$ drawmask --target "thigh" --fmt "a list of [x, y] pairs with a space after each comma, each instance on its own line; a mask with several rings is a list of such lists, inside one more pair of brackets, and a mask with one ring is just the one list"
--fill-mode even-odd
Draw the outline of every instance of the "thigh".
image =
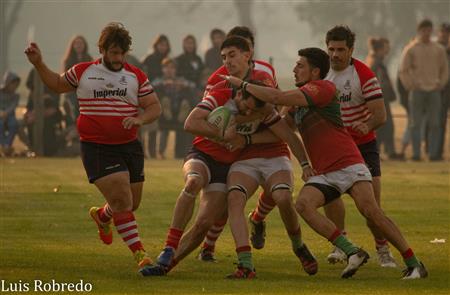
[[189, 175], [198, 175], [199, 178], [201, 182], [201, 187], [204, 187], [209, 183], [210, 179], [210, 173], [209, 169], [207, 165], [203, 160], [196, 158], [191, 158], [185, 162], [183, 166], [183, 170], [184, 180], [186, 182]]
[[367, 181], [360, 181], [355, 183], [349, 191], [351, 196], [354, 200], [356, 205], [360, 212], [365, 212], [368, 208], [378, 207], [375, 198], [373, 188], [371, 183]]
[[316, 187], [311, 185], [307, 185], [302, 188], [297, 198], [297, 207], [309, 207], [318, 208], [324, 206], [326, 202], [325, 196], [323, 192], [319, 189]]
[[440, 124], [440, 114], [442, 106], [441, 93], [437, 91], [433, 91], [428, 93], [426, 108], [426, 114], [428, 121], [429, 126], [432, 127], [438, 127]]
[[94, 183], [106, 199], [108, 203], [115, 200], [122, 199], [131, 199], [131, 192], [129, 178], [129, 173], [126, 171], [122, 172], [118, 172], [111, 174], [107, 175], [96, 180]]

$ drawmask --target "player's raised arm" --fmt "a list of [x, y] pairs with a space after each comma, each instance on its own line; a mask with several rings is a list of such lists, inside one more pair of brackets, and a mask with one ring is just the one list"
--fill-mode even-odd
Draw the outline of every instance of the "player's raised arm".
[[253, 84], [243, 81], [243, 80], [233, 76], [225, 76], [221, 75], [222, 78], [228, 81], [233, 85], [247, 91], [253, 95], [266, 102], [271, 103], [275, 105], [292, 106], [307, 106], [308, 103], [304, 94], [299, 89], [295, 89], [286, 91], [282, 91], [276, 88], [267, 87]]
[[33, 64], [42, 80], [51, 90], [57, 93], [63, 93], [67, 92], [74, 91], [75, 88], [68, 83], [63, 74], [59, 74], [50, 70], [43, 61], [41, 52], [37, 44], [32, 42], [25, 50], [24, 52], [27, 56], [29, 61]]

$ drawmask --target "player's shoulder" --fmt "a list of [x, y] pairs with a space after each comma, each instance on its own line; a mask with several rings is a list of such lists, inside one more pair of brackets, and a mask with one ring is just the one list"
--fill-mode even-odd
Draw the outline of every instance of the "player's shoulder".
[[366, 81], [376, 76], [375, 75], [373, 72], [366, 64], [359, 60], [355, 58], [352, 58], [352, 63], [355, 69], [355, 70], [359, 77], [362, 82], [365, 81]]
[[265, 61], [261, 60], [253, 60], [255, 69], [260, 70], [261, 70], [268, 72], [273, 78], [275, 75], [275, 70], [273, 66], [269, 63]]
[[145, 73], [139, 68], [133, 65], [125, 62], [123, 67], [125, 71], [133, 73], [137, 78], [140, 84], [144, 82], [148, 79]]
[[307, 92], [307, 94], [314, 97], [314, 96], [323, 95], [330, 95], [330, 96], [334, 95], [336, 91], [336, 87], [334, 83], [328, 80], [315, 80], [309, 82], [300, 88], [300, 90]]
[[269, 73], [263, 70], [259, 70], [255, 68], [255, 69], [252, 70], [251, 79], [256, 80], [263, 82], [264, 85], [275, 88], [277, 87], [277, 85], [272, 75]]

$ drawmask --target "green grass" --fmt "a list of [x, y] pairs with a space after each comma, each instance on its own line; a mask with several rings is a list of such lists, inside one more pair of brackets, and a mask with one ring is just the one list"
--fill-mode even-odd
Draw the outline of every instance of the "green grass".
[[[372, 259], [352, 279], [344, 280], [338, 277], [343, 266], [334, 266], [326, 264], [326, 256], [330, 250], [328, 242], [302, 223], [304, 239], [319, 260], [319, 274], [310, 278], [300, 268], [299, 263], [290, 250], [290, 245], [276, 210], [268, 217], [267, 241], [266, 247], [253, 253], [258, 279], [251, 281], [231, 281], [224, 279], [224, 275], [234, 270], [235, 253], [232, 239], [228, 226], [218, 242], [217, 251], [219, 262], [215, 264], [200, 263], [193, 253], [166, 277], [142, 278], [136, 272], [135, 266], [129, 251], [117, 237], [111, 246], [105, 246], [98, 240], [95, 228], [88, 216], [88, 209], [93, 205], [100, 205], [104, 202], [93, 185], [88, 184], [80, 159], [4, 159], [0, 160], [0, 279], [9, 282], [31, 282], [36, 279], [47, 281], [54, 279], [59, 282], [77, 282], [81, 279], [93, 284], [93, 293], [104, 294], [358, 294], [449, 294], [449, 237], [450, 216], [449, 163], [417, 163], [383, 162], [383, 207], [389, 216], [399, 224], [416, 253], [424, 261], [431, 275], [426, 280], [404, 281], [399, 279], [401, 269], [382, 269], [377, 265], [371, 237], [362, 219], [348, 196], [344, 197], [347, 207], [347, 230], [352, 240], [361, 245], [372, 254]], [[146, 161], [146, 180], [142, 204], [136, 215], [139, 223], [141, 236], [148, 252], [155, 258], [163, 245], [176, 198], [182, 187], [181, 162], [173, 160], [168, 161]], [[434, 238], [446, 238], [447, 244], [430, 244]], [[254, 206], [256, 198], [252, 197], [247, 209]], [[400, 255], [395, 251], [396, 260], [401, 262]], [[295, 196], [301, 186], [297, 181]], [[53, 191], [55, 187], [60, 187], [58, 192]]]

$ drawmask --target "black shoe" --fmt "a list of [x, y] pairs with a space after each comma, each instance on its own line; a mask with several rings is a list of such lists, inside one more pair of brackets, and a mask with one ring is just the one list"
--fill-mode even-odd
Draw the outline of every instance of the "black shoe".
[[296, 249], [295, 252], [296, 256], [300, 259], [302, 266], [304, 270], [307, 274], [312, 275], [316, 274], [318, 271], [318, 264], [316, 259], [304, 243], [301, 247]]
[[265, 221], [261, 221], [257, 223], [256, 223], [252, 220], [252, 216], [253, 212], [252, 211], [249, 215], [250, 236], [250, 240], [254, 249], [260, 249], [264, 248], [265, 242], [265, 238], [266, 234], [265, 229], [266, 228]]

